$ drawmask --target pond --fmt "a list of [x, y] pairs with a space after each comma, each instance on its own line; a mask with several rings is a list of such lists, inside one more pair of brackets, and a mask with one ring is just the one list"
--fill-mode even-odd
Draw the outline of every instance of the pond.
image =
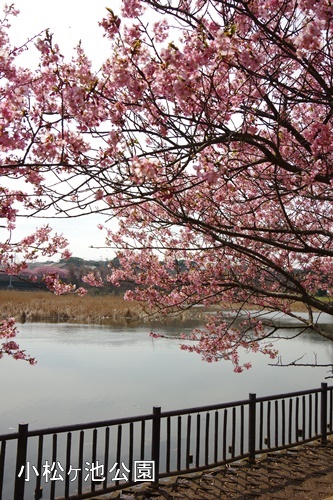
[[[245, 359], [253, 361], [253, 368], [241, 374], [233, 373], [231, 364], [227, 362], [209, 363], [203, 362], [198, 354], [181, 351], [179, 347], [181, 341], [176, 338], [180, 331], [189, 332], [198, 324], [193, 321], [163, 323], [154, 327], [154, 332], [170, 335], [169, 339], [154, 339], [149, 336], [150, 327], [146, 325], [100, 326], [94, 325], [27, 323], [19, 326], [20, 333], [18, 339], [21, 347], [39, 360], [36, 366], [4, 357], [0, 362], [0, 390], [2, 395], [0, 409], [0, 434], [16, 431], [18, 422], [28, 422], [30, 429], [85, 422], [150, 413], [153, 406], [162, 406], [162, 411], [245, 399], [251, 391], [259, 396], [319, 387], [329, 374], [327, 368], [303, 368], [293, 367], [283, 368], [268, 366], [271, 361], [268, 357], [258, 354]], [[276, 343], [284, 362], [291, 362], [304, 354], [303, 362], [313, 362], [316, 355], [318, 363], [333, 363], [333, 342], [325, 340], [312, 331], [292, 340], [281, 340]], [[283, 333], [287, 335], [293, 333], [286, 328]]]

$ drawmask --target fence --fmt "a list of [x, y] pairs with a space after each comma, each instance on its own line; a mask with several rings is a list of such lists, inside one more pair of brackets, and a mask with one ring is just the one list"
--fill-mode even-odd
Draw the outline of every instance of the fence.
[[[28, 424], [20, 424], [18, 432], [0, 436], [0, 500], [13, 498], [17, 500], [32, 499], [82, 499], [137, 484], [133, 466], [145, 468], [155, 465], [155, 484], [161, 478], [188, 472], [198, 471], [246, 458], [254, 464], [256, 455], [270, 451], [284, 449], [318, 439], [325, 445], [328, 435], [332, 434], [333, 398], [333, 386], [322, 383], [321, 388], [257, 398], [255, 394], [250, 394], [248, 399], [229, 403], [162, 412], [160, 407], [153, 407], [153, 414], [105, 421], [36, 430], [28, 430]], [[144, 479], [153, 479], [147, 471]]]

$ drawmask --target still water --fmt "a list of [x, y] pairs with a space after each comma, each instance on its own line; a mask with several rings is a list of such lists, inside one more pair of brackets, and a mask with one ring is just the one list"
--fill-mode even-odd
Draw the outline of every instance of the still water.
[[[259, 395], [267, 395], [318, 387], [328, 374], [328, 368], [283, 368], [267, 366], [270, 360], [261, 354], [244, 357], [243, 361], [253, 361], [253, 368], [241, 374], [233, 373], [231, 364], [226, 361], [208, 364], [202, 361], [199, 355], [182, 351], [179, 347], [181, 341], [174, 337], [181, 332], [188, 332], [199, 324], [180, 322], [154, 326], [154, 332], [170, 335], [169, 339], [154, 339], [149, 336], [150, 326], [100, 326], [92, 325], [27, 323], [20, 326], [18, 340], [21, 347], [38, 360], [36, 367], [24, 362], [5, 358], [0, 361], [0, 434], [16, 430], [18, 422], [29, 422], [29, 429], [85, 422], [150, 413], [153, 406], [162, 406], [162, 411], [232, 401], [247, 398], [250, 392]], [[316, 355], [318, 363], [333, 363], [333, 343], [310, 332], [292, 340], [281, 340], [276, 343], [284, 362], [291, 362], [304, 354], [303, 362], [313, 362]], [[289, 335], [286, 327], [284, 334]]]

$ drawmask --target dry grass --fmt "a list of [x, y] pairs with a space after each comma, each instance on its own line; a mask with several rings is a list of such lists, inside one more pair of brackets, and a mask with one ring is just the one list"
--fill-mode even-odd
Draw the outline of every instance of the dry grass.
[[81, 297], [74, 295], [57, 296], [48, 292], [38, 291], [34, 292], [7, 290], [0, 290], [0, 318], [14, 316], [18, 321], [25, 322], [44, 321], [90, 323], [104, 323], [119, 321], [126, 321], [140, 319], [143, 315], [140, 305], [136, 302], [130, 302], [124, 301], [122, 297], [109, 295], [101, 296], [96, 296], [88, 295]]
[[[292, 305], [292, 311], [295, 312], [306, 312], [307, 310], [306, 306], [301, 302], [294, 302]], [[244, 305], [241, 303], [235, 303], [233, 304], [227, 304], [226, 307], [227, 310], [237, 310]], [[256, 305], [252, 304], [246, 304], [246, 309], [250, 311], [253, 310], [257, 310], [260, 308]]]
[[[30, 291], [0, 290], [0, 320], [12, 316], [20, 322], [35, 322], [39, 321], [54, 322], [97, 323], [111, 323], [129, 321], [144, 320], [146, 316], [139, 303], [126, 301], [121, 296], [105, 295], [88, 295], [81, 297], [74, 295], [57, 296], [49, 292], [43, 291]], [[177, 319], [203, 319], [208, 311], [216, 311], [216, 308], [198, 308], [183, 312]], [[304, 305], [300, 303], [295, 303], [293, 308], [295, 312], [306, 310]], [[237, 309], [241, 304], [225, 304], [225, 309], [230, 310]]]
[[[144, 311], [141, 304], [135, 301], [125, 301], [121, 296], [105, 295], [86, 295], [82, 297], [75, 295], [69, 295], [57, 296], [47, 291], [32, 291], [0, 290], [0, 320], [12, 316], [19, 322], [64, 322], [106, 324], [141, 321], [150, 321], [152, 317]], [[207, 312], [217, 310], [203, 307], [190, 309], [174, 315], [170, 314], [166, 317], [157, 311], [154, 316], [158, 320], [173, 319], [183, 320], [194, 319], [205, 319]]]

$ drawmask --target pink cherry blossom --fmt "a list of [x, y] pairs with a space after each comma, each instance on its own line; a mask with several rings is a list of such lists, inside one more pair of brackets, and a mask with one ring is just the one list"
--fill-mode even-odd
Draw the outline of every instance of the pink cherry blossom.
[[[106, 242], [119, 257], [119, 266], [111, 269], [105, 281], [117, 285], [132, 284], [125, 298], [140, 301], [148, 312], [164, 316], [181, 314], [196, 304], [214, 308], [216, 317], [208, 317], [205, 326], [183, 341], [182, 349], [196, 353], [208, 362], [229, 361], [237, 372], [251, 367], [245, 356], [251, 352], [276, 357], [276, 350], [270, 339], [278, 326], [263, 317], [263, 312], [280, 312], [295, 318], [294, 303], [302, 303], [308, 314], [297, 319], [324, 337], [328, 334], [314, 318], [314, 310], [333, 315], [332, 300], [321, 300], [317, 293], [333, 290], [333, 196], [332, 61], [333, 9], [328, 1], [267, 0], [215, 2], [211, 0], [164, 2], [145, 0], [125, 0], [117, 13], [109, 9], [100, 24], [111, 47], [100, 70], [96, 72], [80, 44], [71, 60], [64, 58], [55, 36], [46, 31], [36, 41], [41, 63], [34, 69], [21, 68], [16, 59], [22, 49], [13, 49], [7, 34], [10, 15], [18, 14], [11, 8], [7, 8], [0, 26], [0, 61], [1, 69], [0, 170], [4, 181], [0, 187], [0, 213], [4, 234], [0, 244], [0, 265], [13, 275], [39, 256], [70, 255], [66, 240], [53, 232], [50, 225], [40, 226], [20, 241], [14, 236], [17, 217], [58, 216], [74, 217], [99, 212], [118, 223], [104, 229]], [[54, 293], [81, 293], [52, 273], [43, 278]], [[103, 286], [103, 279], [91, 272], [84, 280], [91, 286]], [[231, 316], [224, 317], [231, 305], [239, 307]]]

